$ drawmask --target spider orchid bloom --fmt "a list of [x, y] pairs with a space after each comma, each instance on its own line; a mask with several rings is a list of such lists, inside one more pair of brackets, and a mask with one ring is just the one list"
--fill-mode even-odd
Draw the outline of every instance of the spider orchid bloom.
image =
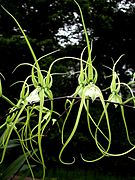
[[38, 94], [40, 89], [39, 88], [38, 86], [37, 88], [32, 91], [26, 99], [27, 102], [31, 104], [34, 103], [41, 101], [40, 100], [39, 94]]
[[117, 108], [118, 104], [121, 104], [122, 102], [121, 96], [117, 93], [113, 92], [110, 96], [108, 100], [109, 101], [113, 103], [114, 103], [115, 108]]
[[101, 96], [102, 95], [101, 91], [95, 84], [91, 83], [89, 84], [83, 88], [83, 86], [78, 93], [79, 96], [82, 97], [90, 97], [92, 100], [93, 101], [97, 98]]

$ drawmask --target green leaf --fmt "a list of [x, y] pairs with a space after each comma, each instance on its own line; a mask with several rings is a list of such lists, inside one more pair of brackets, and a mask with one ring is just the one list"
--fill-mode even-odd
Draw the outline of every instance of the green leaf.
[[10, 164], [6, 170], [5, 170], [1, 176], [2, 178], [2, 180], [6, 180], [10, 177], [16, 173], [17, 173], [17, 172], [21, 167], [22, 166], [26, 159], [27, 156], [28, 158], [28, 153], [26, 154], [24, 154], [18, 157], [14, 162]]
[[[9, 140], [7, 147], [8, 148], [12, 148], [20, 145], [17, 140]], [[0, 149], [1, 149], [5, 148], [3, 147], [4, 146], [0, 147]]]

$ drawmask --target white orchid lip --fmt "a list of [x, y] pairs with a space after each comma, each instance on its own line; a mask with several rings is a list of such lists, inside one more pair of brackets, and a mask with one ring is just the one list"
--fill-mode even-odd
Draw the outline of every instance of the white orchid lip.
[[113, 103], [114, 103], [115, 108], [119, 105], [117, 104], [121, 104], [121, 96], [118, 94], [111, 94], [109, 98], [109, 101]]
[[26, 102], [27, 100], [30, 104], [35, 103], [40, 101], [40, 98], [38, 92], [39, 94], [39, 88], [38, 87], [32, 91], [26, 99]]
[[93, 101], [98, 97], [100, 97], [101, 93], [100, 89], [96, 86], [97, 85], [92, 84], [88, 87], [87, 85], [87, 88], [85, 92], [85, 96], [88, 97], [90, 97], [92, 100]]
[[95, 84], [91, 83], [89, 84], [85, 87], [83, 89], [83, 87], [79, 90], [78, 94], [81, 98], [83, 96], [86, 97], [90, 97], [92, 100], [93, 101], [97, 98], [101, 96], [101, 91], [100, 90]]

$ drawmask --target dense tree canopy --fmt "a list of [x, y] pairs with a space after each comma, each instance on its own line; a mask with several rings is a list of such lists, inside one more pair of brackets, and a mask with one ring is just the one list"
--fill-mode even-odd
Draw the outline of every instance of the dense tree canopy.
[[[70, 55], [79, 57], [82, 50], [86, 45], [83, 35], [83, 29], [79, 12], [77, 7], [73, 0], [26, 0], [16, 1], [18, 0], [1, 0], [0, 4], [6, 8], [12, 15], [16, 17], [22, 27], [28, 36], [38, 58], [39, 57], [46, 53], [50, 52], [59, 48], [64, 49], [53, 57], [52, 56], [42, 61], [42, 66], [46, 69], [52, 60], [59, 56]], [[78, 0], [83, 12], [84, 18], [89, 36], [93, 41], [93, 57], [96, 57], [94, 64], [96, 68], [102, 70], [101, 73], [107, 70], [102, 66], [103, 64], [112, 68], [112, 57], [115, 61], [121, 54], [125, 54], [125, 57], [121, 60], [119, 72], [124, 70], [122, 68], [124, 64], [127, 68], [131, 67], [134, 69], [134, 57], [135, 35], [135, 27], [133, 26], [135, 17], [135, 5], [133, 1], [99, 0], [94, 1], [84, 0]], [[1, 63], [0, 70], [6, 77], [10, 83], [14, 81], [10, 78], [11, 72], [20, 62], [33, 62], [32, 58], [21, 34], [17, 26], [11, 17], [10, 18], [2, 8], [0, 10], [0, 49]], [[71, 70], [76, 71], [78, 67], [76, 62], [63, 62], [58, 64], [57, 70], [65, 72]], [[24, 78], [24, 70], [19, 69], [18, 75], [13, 75], [13, 80], [17, 76], [18, 81], [18, 76]], [[68, 79], [68, 83], [72, 82], [75, 77], [70, 76]], [[64, 86], [66, 86], [66, 82], [61, 81]], [[103, 74], [99, 77], [103, 77], [104, 73]], [[71, 77], [71, 81], [69, 81]]]

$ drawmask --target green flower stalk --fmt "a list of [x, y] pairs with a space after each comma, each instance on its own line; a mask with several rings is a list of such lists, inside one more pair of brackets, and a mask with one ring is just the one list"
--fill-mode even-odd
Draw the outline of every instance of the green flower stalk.
[[[81, 9], [78, 3], [74, 0], [78, 7], [79, 8], [83, 26], [86, 40], [87, 46], [82, 52], [81, 54], [80, 61], [80, 72], [78, 80], [78, 86], [76, 89], [75, 93], [72, 95], [74, 98], [70, 104], [70, 107], [66, 117], [63, 124], [62, 131], [62, 142], [63, 146], [60, 152], [59, 157], [60, 161], [65, 164], [73, 164], [75, 161], [75, 157], [73, 157], [73, 161], [71, 162], [65, 162], [62, 160], [62, 156], [63, 152], [69, 143], [72, 139], [77, 129], [81, 116], [83, 109], [85, 109], [87, 116], [88, 127], [90, 130], [89, 123], [91, 121], [92, 121], [96, 127], [107, 139], [107, 143], [108, 143], [107, 147], [105, 151], [106, 153], [109, 151], [111, 143], [111, 133], [109, 121], [108, 113], [106, 109], [105, 101], [103, 97], [102, 93], [99, 87], [96, 85], [98, 74], [96, 70], [92, 64], [91, 51], [90, 43], [89, 40], [83, 17], [83, 14]], [[106, 122], [108, 131], [108, 138], [106, 137], [102, 131], [95, 122], [91, 115], [90, 111], [89, 102], [88, 98], [89, 98], [94, 102], [96, 98], [99, 98], [100, 100], [105, 113]], [[75, 101], [75, 98], [79, 95], [81, 99], [80, 104], [75, 122], [72, 130], [66, 141], [64, 141], [64, 136], [65, 126], [70, 114], [73, 107], [73, 105]], [[105, 156], [105, 152], [104, 154], [103, 151], [98, 148], [99, 149], [101, 153], [101, 156], [93, 160], [88, 161], [81, 156], [84, 161], [89, 162], [94, 162], [104, 157]], [[83, 61], [84, 63], [83, 56], [84, 52], [87, 47], [88, 51], [88, 58], [86, 62], [85, 63], [85, 69], [83, 66]], [[95, 142], [97, 146], [98, 147], [98, 143], [96, 138], [95, 137]]]
[[[13, 106], [8, 113], [12, 114], [7, 117], [5, 127], [7, 124], [7, 129], [6, 129], [3, 137], [1, 137], [3, 151], [1, 159], [1, 163], [2, 163], [5, 156], [6, 150], [13, 131], [15, 131], [18, 137], [23, 150], [24, 154], [28, 153], [32, 159], [33, 159], [42, 164], [43, 174], [42, 180], [43, 179], [45, 179], [45, 170], [46, 168], [43, 154], [42, 143], [42, 138], [45, 130], [47, 126], [52, 119], [52, 115], [54, 112], [53, 109], [53, 95], [50, 89], [51, 89], [52, 83], [52, 75], [47, 72], [46, 71], [47, 75], [46, 77], [43, 76], [42, 71], [39, 66], [38, 61], [50, 54], [55, 53], [53, 52], [48, 54], [41, 57], [41, 58], [37, 59], [35, 54], [29, 41], [28, 38], [20, 25], [14, 16], [11, 14], [2, 6], [2, 7], [13, 19], [18, 26], [20, 30], [23, 35], [27, 45], [31, 53], [34, 60], [34, 65], [33, 65], [26, 63], [16, 66], [18, 67], [22, 65], [29, 65], [32, 67], [31, 71], [31, 75], [27, 77], [25, 81], [23, 82], [22, 89], [20, 93], [20, 98], [17, 103], [17, 104], [12, 103], [9, 99], [2, 95], [2, 90], [1, 81], [0, 84], [0, 95], [6, 100]], [[32, 127], [30, 120], [33, 117], [35, 109], [38, 113], [38, 119], [36, 127]], [[50, 109], [47, 111], [43, 111], [45, 110], [44, 103], [45, 98], [51, 99], [50, 100]], [[34, 147], [33, 143], [35, 143], [35, 138], [37, 142], [36, 149]], [[32, 169], [33, 168], [30, 168], [32, 176], [34, 179], [34, 175]], [[18, 129], [19, 128], [17, 128], [20, 123], [22, 123], [22, 127]], [[31, 78], [32, 84], [28, 83], [29, 78]], [[34, 88], [32, 92], [30, 92], [30, 86]], [[30, 164], [28, 159], [26, 158], [29, 168]], [[35, 106], [35, 103], [39, 103], [39, 105]], [[30, 148], [29, 150], [29, 145], [27, 144], [30, 144]], [[37, 149], [39, 153], [38, 155], [37, 153]], [[20, 122], [20, 118], [21, 120], [23, 122]], [[58, 113], [55, 113], [56, 114], [58, 115]]]
[[0, 97], [2, 97], [2, 89], [1, 78], [0, 81]]
[[[122, 119], [124, 124], [127, 138], [128, 141], [131, 146], [132, 147], [128, 150], [122, 153], [114, 154], [110, 153], [105, 151], [102, 145], [98, 142], [97, 137], [97, 133], [99, 132], [98, 128], [96, 129], [95, 133], [95, 137], [93, 138], [95, 138], [97, 142], [97, 146], [102, 153], [108, 156], [121, 156], [127, 154], [133, 150], [135, 149], [135, 145], [132, 143], [130, 139], [127, 125], [124, 111], [124, 106], [123, 106], [124, 104], [122, 98], [120, 94], [120, 89], [121, 85], [123, 85], [125, 86], [130, 90], [132, 98], [128, 98], [131, 100], [134, 99], [134, 96], [131, 89], [127, 84], [123, 83], [121, 83], [119, 78], [118, 74], [117, 74], [115, 69], [118, 62], [119, 62], [123, 55], [121, 55], [115, 63], [114, 63], [112, 71], [112, 79], [110, 87], [111, 94], [109, 95], [106, 106], [106, 110], [107, 110], [109, 105], [112, 103], [113, 103], [115, 108], [117, 108], [119, 104], [119, 107], [120, 105]], [[99, 127], [100, 124], [103, 118], [105, 112], [103, 112], [98, 123], [98, 127]]]

